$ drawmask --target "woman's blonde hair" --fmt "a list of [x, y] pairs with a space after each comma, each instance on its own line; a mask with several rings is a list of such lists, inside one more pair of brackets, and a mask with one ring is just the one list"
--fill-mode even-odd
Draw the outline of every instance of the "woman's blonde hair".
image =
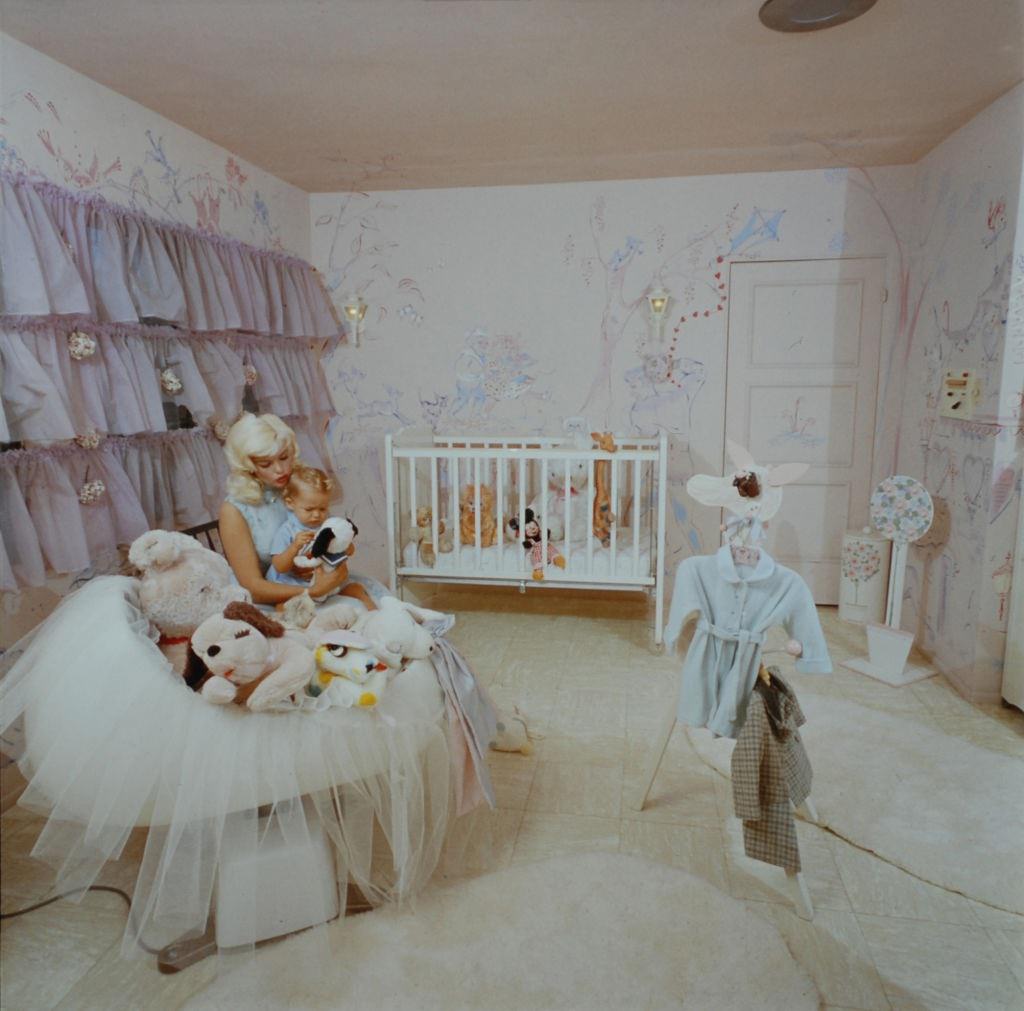
[[290, 447], [298, 464], [298, 447], [294, 431], [278, 417], [272, 414], [255, 415], [245, 412], [231, 427], [225, 440], [224, 451], [230, 470], [227, 485], [228, 494], [244, 503], [256, 505], [262, 500], [263, 486], [255, 474], [255, 468], [252, 457], [272, 457]]

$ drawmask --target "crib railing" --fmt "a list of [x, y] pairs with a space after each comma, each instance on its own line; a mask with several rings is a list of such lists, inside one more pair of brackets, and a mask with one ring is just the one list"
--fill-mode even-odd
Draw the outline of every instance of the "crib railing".
[[[614, 452], [576, 447], [561, 437], [425, 436], [417, 438], [404, 435], [400, 438], [386, 437], [386, 488], [388, 503], [388, 547], [394, 591], [403, 578], [472, 583], [496, 583], [567, 587], [655, 589], [660, 630], [663, 593], [667, 438], [616, 438]], [[594, 504], [599, 482], [605, 485], [613, 521], [607, 526], [607, 545], [598, 542], [594, 529]], [[522, 546], [528, 505], [536, 500], [539, 505], [540, 548], [535, 562]], [[404, 553], [408, 533], [418, 527], [433, 547], [434, 559], [427, 565], [418, 552], [411, 565]], [[564, 537], [555, 537], [562, 550], [565, 568], [557, 567], [549, 553], [549, 532], [557, 510], [552, 503], [560, 497]], [[452, 558], [441, 564], [442, 524], [446, 538], [450, 533]], [[518, 534], [507, 542], [509, 520], [518, 522]], [[583, 497], [583, 508], [574, 516], [573, 497]], [[492, 549], [492, 567], [484, 566], [484, 552]], [[423, 506], [429, 508], [429, 518], [419, 513]]]

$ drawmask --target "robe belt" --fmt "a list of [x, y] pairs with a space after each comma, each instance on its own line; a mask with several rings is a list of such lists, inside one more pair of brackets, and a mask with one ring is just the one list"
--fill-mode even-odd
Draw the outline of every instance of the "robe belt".
[[697, 623], [698, 629], [724, 642], [736, 642], [738, 646], [735, 658], [730, 668], [729, 674], [736, 674], [736, 692], [729, 709], [728, 717], [732, 722], [737, 719], [739, 710], [746, 697], [746, 672], [764, 641], [763, 633], [745, 629], [730, 629], [715, 625], [702, 616]]

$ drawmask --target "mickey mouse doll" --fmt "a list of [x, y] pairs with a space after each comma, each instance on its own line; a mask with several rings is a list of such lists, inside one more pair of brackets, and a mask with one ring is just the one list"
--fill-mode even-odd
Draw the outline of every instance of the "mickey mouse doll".
[[[534, 580], [540, 581], [544, 579], [544, 565], [543, 544], [540, 524], [531, 508], [525, 508], [525, 527], [523, 533], [523, 547], [529, 553], [529, 557], [532, 567], [532, 576]], [[548, 563], [564, 569], [566, 564], [565, 559], [550, 539], [550, 530], [548, 530], [547, 559]], [[512, 517], [509, 521], [509, 528], [517, 539], [519, 535], [519, 517]]]

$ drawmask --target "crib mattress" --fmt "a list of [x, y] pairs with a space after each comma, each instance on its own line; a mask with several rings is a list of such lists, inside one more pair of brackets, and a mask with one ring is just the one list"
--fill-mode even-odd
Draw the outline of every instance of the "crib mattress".
[[[525, 551], [517, 542], [480, 549], [479, 558], [475, 547], [463, 547], [460, 554], [456, 551], [439, 553], [434, 567], [423, 566], [418, 560], [418, 545], [410, 542], [403, 551], [403, 567], [454, 577], [471, 577], [475, 575], [516, 579], [530, 579], [532, 574]], [[651, 578], [651, 553], [642, 546], [634, 557], [632, 540], [628, 536], [619, 542], [613, 567], [610, 549], [593, 544], [592, 567], [588, 570], [586, 541], [572, 544], [567, 567], [563, 570], [549, 564], [545, 579], [551, 582], [605, 581], [610, 582], [633, 578]], [[557, 549], [565, 556], [565, 542], [556, 542]]]

